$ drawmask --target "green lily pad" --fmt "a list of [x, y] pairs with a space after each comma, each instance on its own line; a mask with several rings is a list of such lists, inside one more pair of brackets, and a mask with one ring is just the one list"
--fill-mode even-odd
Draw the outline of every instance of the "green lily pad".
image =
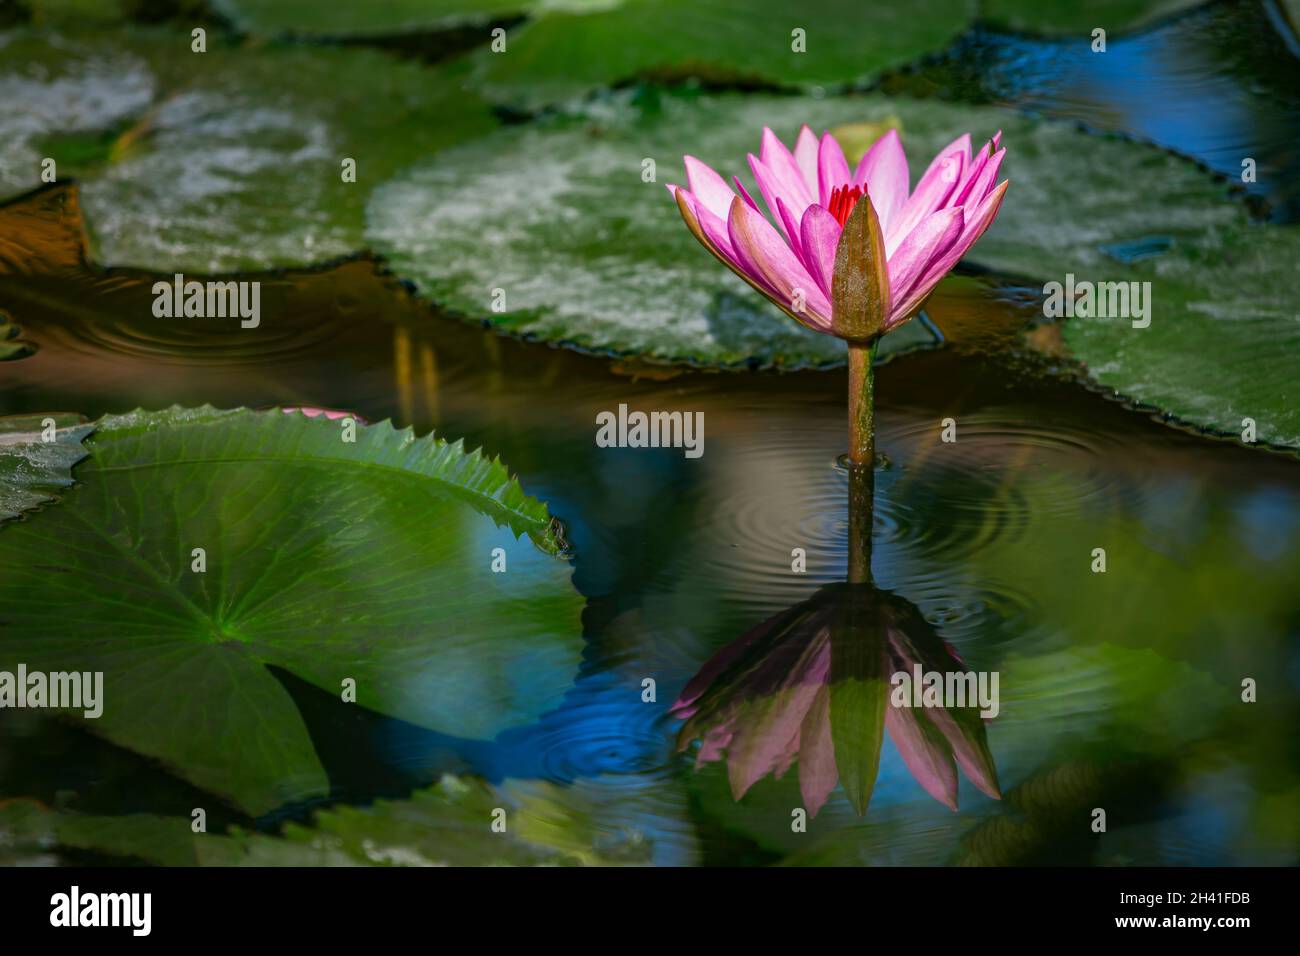
[[1071, 274], [1077, 282], [1150, 282], [1148, 324], [1132, 309], [1129, 316], [1064, 318], [1064, 340], [1094, 380], [1124, 397], [1161, 410], [1185, 422], [1226, 434], [1241, 434], [1244, 418], [1254, 419], [1260, 442], [1300, 447], [1300, 332], [1289, 277], [1300, 254], [1300, 228], [1249, 223], [1246, 209], [1209, 175], [1175, 156], [1114, 137], [1088, 137], [1061, 126], [1021, 121], [1006, 124], [1007, 174], [1012, 183], [998, 220], [970, 253], [970, 260], [997, 270], [1064, 285]]
[[[41, 158], [56, 159], [59, 178], [78, 177], [92, 256], [103, 265], [140, 267], [162, 272], [224, 272], [310, 265], [361, 251], [365, 204], [371, 189], [396, 171], [457, 140], [487, 131], [496, 124], [484, 105], [462, 89], [457, 67], [440, 72], [361, 48], [281, 46], [230, 48], [211, 35], [206, 53], [192, 53], [188, 31], [130, 30], [88, 38], [19, 33], [6, 42], [0, 73], [1, 192], [9, 196], [40, 184]], [[344, 182], [344, 160], [356, 161], [356, 182]]]
[[[354, 680], [356, 704], [458, 737], [486, 738], [556, 707], [580, 661], [582, 600], [571, 587], [569, 567], [553, 556], [556, 546], [545, 506], [527, 497], [498, 461], [382, 424], [356, 427], [354, 443], [346, 440], [348, 420], [205, 408], [112, 416], [99, 422], [76, 486], [57, 507], [0, 531], [0, 558], [11, 571], [0, 586], [0, 669], [103, 671], [102, 716], [63, 713], [122, 746], [162, 760], [183, 777], [255, 814], [327, 791], [324, 773], [293, 699], [267, 666], [279, 667], [339, 698]], [[491, 572], [494, 548], [505, 549], [507, 572]]]
[[[284, 35], [337, 37], [380, 36], [463, 27], [517, 16], [539, 6], [564, 7], [564, 0], [390, 0], [379, 3], [321, 3], [316, 0], [213, 0], [214, 8], [242, 31], [265, 36]], [[567, 6], [580, 8], [585, 5], [605, 5], [616, 0], [568, 0]]]
[[[189, 819], [143, 814], [111, 817], [55, 812], [21, 799], [0, 806], [0, 847], [8, 844], [31, 853], [58, 848], [86, 850], [163, 865], [254, 866], [359, 866], [612, 865], [648, 863], [651, 845], [634, 834], [629, 840], [610, 842], [606, 835], [608, 810], [573, 803], [574, 792], [548, 784], [535, 784], [521, 802], [474, 779], [446, 776], [437, 784], [404, 800], [380, 800], [367, 807], [340, 806], [316, 812], [309, 826], [289, 822], [279, 836], [233, 829], [229, 835], [194, 833]], [[493, 830], [494, 816], [504, 822], [505, 831]]]
[[532, 19], [507, 33], [505, 50], [497, 53], [487, 46], [476, 53], [479, 86], [492, 97], [524, 105], [560, 102], [595, 89], [642, 77], [661, 79], [698, 78], [713, 83], [803, 87], [841, 85], [869, 80], [885, 69], [896, 67], [947, 45], [968, 25], [973, 11], [967, 0], [920, 0], [910, 5], [866, 4], [849, 0], [808, 0], [793, 7], [756, 8], [750, 0], [616, 0], [581, 9], [576, 5], [544, 6]]
[[54, 499], [73, 484], [71, 468], [88, 454], [81, 442], [95, 429], [79, 416], [67, 414], [0, 416], [0, 522], [14, 518]]
[[1203, 4], [1206, 0], [1091, 0], [1084, 2], [1071, 0], [980, 0], [979, 11], [981, 18], [1000, 28], [1035, 33], [1055, 35], [1077, 34], [1083, 42], [1091, 43], [1091, 31], [1096, 28], [1105, 29], [1108, 38], [1117, 33], [1136, 29]]

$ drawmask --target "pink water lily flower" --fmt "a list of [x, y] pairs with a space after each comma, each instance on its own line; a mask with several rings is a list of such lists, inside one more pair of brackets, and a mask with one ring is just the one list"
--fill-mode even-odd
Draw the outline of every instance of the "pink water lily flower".
[[872, 364], [878, 339], [916, 314], [931, 291], [993, 222], [1009, 184], [996, 180], [1004, 155], [999, 131], [972, 160], [970, 134], [963, 134], [938, 153], [912, 190], [907, 162], [897, 131], [890, 130], [871, 146], [852, 172], [839, 142], [828, 131], [819, 138], [805, 124], [792, 153], [770, 129], [764, 129], [759, 158], [749, 154], [749, 164], [772, 221], [766, 217], [737, 177], [734, 190], [711, 168], [691, 155], [684, 158], [690, 189], [669, 185], [685, 223], [699, 242], [729, 268], [802, 325], [847, 341], [849, 374], [849, 460], [855, 468], [871, 468], [874, 462], [874, 389]]
[[864, 201], [871, 204], [879, 224], [887, 264], [880, 294], [881, 327], [869, 330], [874, 335], [890, 331], [915, 315], [928, 295], [995, 219], [1009, 182], [995, 182], [1006, 150], [1000, 147], [1000, 132], [972, 159], [970, 134], [963, 134], [939, 152], [911, 191], [907, 159], [895, 129], [880, 137], [852, 171], [839, 142], [828, 131], [819, 138], [805, 124], [792, 153], [770, 129], [764, 128], [760, 156], [748, 155], [749, 164], [771, 219], [770, 223], [737, 177], [734, 190], [710, 167], [691, 155], [684, 158], [690, 189], [669, 185], [690, 231], [716, 257], [801, 324], [820, 332], [847, 338], [837, 321], [835, 297], [836, 262], [842, 233], [851, 213]]

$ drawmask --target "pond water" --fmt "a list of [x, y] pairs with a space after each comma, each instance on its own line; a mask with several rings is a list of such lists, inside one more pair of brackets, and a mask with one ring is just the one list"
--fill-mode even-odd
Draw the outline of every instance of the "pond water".
[[[600, 805], [611, 841], [632, 826], [650, 840], [657, 863], [1294, 864], [1300, 801], [1300, 755], [1293, 736], [1300, 710], [1300, 465], [1294, 456], [1199, 434], [1087, 388], [1041, 315], [1038, 291], [999, 276], [960, 274], [945, 281], [926, 309], [944, 344], [894, 357], [877, 370], [879, 468], [874, 489], [873, 579], [884, 601], [914, 610], [937, 639], [975, 670], [1001, 673], [1002, 705], [986, 732], [1003, 799], [982, 793], [963, 772], [956, 813], [927, 794], [887, 734], [868, 812], [860, 818], [838, 789], [802, 833], [791, 832], [791, 809], [802, 805], [796, 772], [761, 779], [735, 801], [723, 765], [679, 753], [669, 705], [709, 658], [745, 633], [845, 580], [849, 564], [844, 371], [767, 374], [668, 370], [511, 340], [431, 311], [366, 258], [315, 271], [261, 276], [263, 325], [254, 331], [203, 320], [152, 320], [152, 273], [96, 270], [83, 262], [75, 186], [40, 192], [0, 211], [0, 301], [39, 349], [31, 358], [0, 364], [0, 414], [68, 409], [92, 417], [139, 407], [319, 405], [433, 430], [500, 456], [563, 523], [576, 587], [584, 598], [584, 658], [557, 710], [489, 741], [442, 735], [357, 710], [285, 673], [278, 675], [301, 707], [340, 803], [403, 795], [447, 772], [475, 773], [507, 789], [539, 778], [575, 788]], [[1113, 45], [1107, 57], [1066, 59], [1053, 44], [975, 31], [937, 60], [884, 82], [914, 92], [945, 87], [1150, 138], [1231, 175], [1243, 149], [1273, 158], [1289, 175], [1260, 177], [1294, 187], [1297, 70], [1270, 21], [1271, 3], [1216, 5]], [[0, 796], [26, 795], [93, 813], [188, 813], [197, 792], [147, 761], [59, 723], [16, 721], [0, 720]], [[678, 449], [599, 449], [595, 442], [597, 413], [628, 407], [704, 413], [704, 455], [690, 460]], [[214, 819], [272, 828], [311, 809], [293, 805], [256, 821], [217, 811]], [[1194, 119], [1152, 107], [1162, 83], [1196, 106]], [[1267, 217], [1295, 218], [1295, 194], [1259, 192]], [[1258, 702], [1241, 702], [1244, 679], [1258, 681]], [[1109, 815], [1105, 834], [1088, 826], [1096, 807]], [[643, 679], [657, 681], [657, 701], [642, 702]], [[806, 573], [792, 572], [792, 549], [806, 552]], [[1096, 548], [1105, 549], [1106, 572], [1095, 574]], [[940, 441], [950, 417], [958, 440]]]

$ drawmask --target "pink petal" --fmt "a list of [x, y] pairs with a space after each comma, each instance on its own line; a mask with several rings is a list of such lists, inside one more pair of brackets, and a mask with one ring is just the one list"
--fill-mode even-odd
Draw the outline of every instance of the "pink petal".
[[802, 242], [800, 234], [799, 221], [793, 214], [783, 200], [778, 197], [777, 201], [779, 221], [788, 238], [791, 249], [802, 264], [807, 268], [807, 264], [803, 256]]
[[919, 181], [916, 188], [901, 209], [886, 238], [886, 254], [891, 256], [900, 241], [927, 216], [945, 205], [946, 201], [955, 191], [969, 157], [969, 136], [967, 135], [944, 151], [937, 155]]
[[711, 168], [694, 157], [687, 155], [684, 159], [690, 189], [694, 196], [711, 212], [717, 217], [725, 219], [735, 194], [720, 176]]
[[823, 684], [809, 709], [800, 728], [799, 776], [800, 788], [806, 809], [811, 817], [815, 817], [826, 801], [838, 782], [838, 772], [835, 760], [830, 721], [829, 686]]
[[831, 193], [836, 188], [847, 185], [850, 181], [850, 170], [841, 146], [828, 131], [821, 138], [818, 155], [818, 195], [823, 206], [829, 205]]
[[987, 795], [1000, 800], [1001, 796], [996, 776], [996, 768], [983, 736], [982, 727], [973, 733], [969, 726], [965, 727], [950, 713], [943, 708], [934, 708], [926, 712], [947, 741], [957, 764], [974, 785]]
[[959, 203], [975, 207], [986, 198], [993, 187], [1001, 165], [1006, 153], [1006, 149], [1000, 149], [992, 155], [982, 167], [970, 177], [962, 192]]
[[886, 729], [912, 775], [932, 797], [955, 811], [958, 807], [957, 798], [958, 788], [957, 769], [951, 752], [943, 736], [930, 724], [927, 714], [917, 714], [908, 707], [886, 707]]
[[942, 253], [929, 264], [904, 303], [892, 314], [904, 317], [916, 309], [937, 284], [958, 262], [965, 253], [983, 233], [995, 218], [1009, 183], [1005, 180], [988, 195], [974, 211], [966, 216], [961, 235]]
[[909, 188], [909, 172], [905, 154], [896, 130], [890, 129], [867, 152], [859, 163], [853, 180], [856, 185], [866, 185], [881, 224], [882, 233], [888, 236], [890, 224], [907, 199]]
[[829, 328], [831, 309], [829, 301], [786, 243], [766, 219], [753, 210], [737, 197], [732, 204], [728, 221], [729, 232], [737, 258], [747, 269], [753, 268], [776, 293], [772, 298], [787, 311], [791, 310], [796, 291], [802, 291], [805, 307], [803, 315], [811, 325]]
[[733, 795], [738, 800], [765, 774], [790, 767], [798, 747], [801, 725], [829, 675], [830, 657], [828, 644], [821, 642], [807, 647], [781, 683], [770, 696], [747, 701], [736, 724], [727, 757], [729, 778]]
[[811, 276], [829, 299], [831, 295], [831, 284], [834, 270], [835, 258], [842, 229], [833, 215], [823, 206], [813, 204], [805, 211], [800, 228], [800, 236], [803, 254], [803, 261]]
[[[775, 301], [780, 296], [746, 259], [742, 259], [734, 249], [726, 226], [710, 212], [687, 190], [669, 185], [669, 190], [678, 202], [680, 211], [690, 230], [705, 247], [729, 268], [761, 293]], [[734, 202], [743, 203], [737, 196]], [[762, 217], [758, 212], [753, 211], [754, 215]]]
[[819, 147], [818, 139], [806, 123], [801, 129], [798, 136], [794, 152], [794, 158], [811, 193], [817, 189], [818, 175], [817, 170]]
[[757, 205], [741, 181], [738, 176], [733, 176], [733, 180], [737, 193], [753, 208], [757, 211], [760, 211]]
[[690, 191], [670, 184], [668, 188], [675, 198], [680, 194], [688, 205], [705, 235], [716, 248], [716, 253], [723, 255], [730, 263], [736, 264], [736, 259], [725, 222], [705, 207], [701, 201]]
[[962, 207], [939, 209], [929, 216], [903, 240], [888, 261], [890, 287], [893, 300], [901, 304], [907, 300], [918, 279], [935, 257], [948, 249], [960, 237], [964, 223]]
[[950, 200], [951, 206], [965, 205], [975, 180], [986, 166], [991, 150], [991, 144], [986, 142], [976, 157], [967, 167], [962, 179]]
[[769, 128], [765, 127], [760, 152], [760, 157], [764, 165], [771, 171], [780, 187], [779, 194], [800, 218], [804, 210], [813, 200], [813, 192], [793, 156], [780, 140]]

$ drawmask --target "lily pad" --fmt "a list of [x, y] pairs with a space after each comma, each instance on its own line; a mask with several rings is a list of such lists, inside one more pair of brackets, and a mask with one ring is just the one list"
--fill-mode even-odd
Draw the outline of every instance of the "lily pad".
[[82, 442], [95, 429], [79, 416], [68, 414], [0, 416], [0, 522], [14, 518], [54, 499], [73, 484], [71, 468], [87, 454]]
[[[103, 716], [66, 715], [120, 745], [160, 759], [188, 780], [255, 813], [327, 792], [325, 775], [294, 701], [267, 665], [283, 669], [338, 699], [352, 680], [359, 705], [449, 734], [484, 739], [557, 706], [580, 661], [582, 600], [570, 586], [570, 568], [552, 555], [556, 548], [545, 506], [527, 497], [499, 462], [431, 437], [417, 438], [386, 423], [356, 427], [354, 443], [347, 441], [348, 420], [204, 408], [113, 416], [100, 421], [74, 488], [57, 507], [0, 531], [0, 558], [10, 570], [0, 587], [0, 669], [103, 671]], [[505, 549], [507, 573], [491, 572], [494, 547]]]
[[337, 37], [370, 37], [439, 30], [478, 24], [514, 17], [540, 6], [551, 7], [605, 5], [619, 0], [579, 0], [504, 0], [385, 0], [379, 3], [321, 3], [316, 0], [213, 0], [213, 7], [241, 31], [267, 36], [281, 35]]
[[[164, 865], [253, 866], [368, 866], [607, 865], [648, 863], [651, 845], [633, 835], [630, 840], [609, 842], [607, 810], [573, 803], [572, 792], [550, 784], [537, 784], [521, 803], [474, 779], [445, 776], [439, 783], [404, 800], [380, 800], [367, 807], [340, 806], [316, 812], [309, 825], [288, 823], [279, 836], [233, 829], [229, 835], [193, 834], [189, 819], [143, 814], [113, 817], [54, 812], [31, 801], [16, 800], [0, 807], [0, 843], [28, 850], [59, 848], [85, 850]], [[505, 832], [493, 831], [494, 813], [505, 822]]]
[[1090, 43], [1092, 29], [1103, 28], [1108, 37], [1120, 32], [1133, 30], [1204, 4], [1205, 0], [1091, 0], [1084, 2], [1071, 0], [980, 0], [979, 11], [981, 18], [998, 27], [1018, 31], [1052, 35], [1078, 34], [1081, 42]]
[[[92, 256], [103, 265], [140, 267], [162, 272], [221, 272], [310, 265], [361, 251], [365, 203], [372, 188], [396, 171], [450, 143], [485, 132], [496, 124], [484, 105], [461, 88], [460, 69], [437, 71], [360, 48], [281, 46], [229, 49], [213, 36], [206, 53], [192, 53], [188, 31], [130, 30], [88, 38], [21, 33], [7, 39], [0, 74], [0, 151], [3, 193], [9, 196], [40, 184], [41, 158], [56, 159], [59, 178], [78, 177]], [[344, 181], [344, 160], [355, 160], [355, 182]]]
[[477, 53], [479, 86], [492, 97], [526, 105], [561, 102], [589, 91], [640, 77], [663, 79], [699, 78], [711, 83], [802, 87], [842, 85], [869, 80], [883, 70], [901, 65], [947, 45], [968, 25], [973, 9], [968, 0], [922, 0], [906, 5], [835, 0], [815, 0], [763, 10], [749, 0], [615, 0], [585, 5], [544, 5], [531, 20], [508, 32], [504, 52], [485, 47]]

